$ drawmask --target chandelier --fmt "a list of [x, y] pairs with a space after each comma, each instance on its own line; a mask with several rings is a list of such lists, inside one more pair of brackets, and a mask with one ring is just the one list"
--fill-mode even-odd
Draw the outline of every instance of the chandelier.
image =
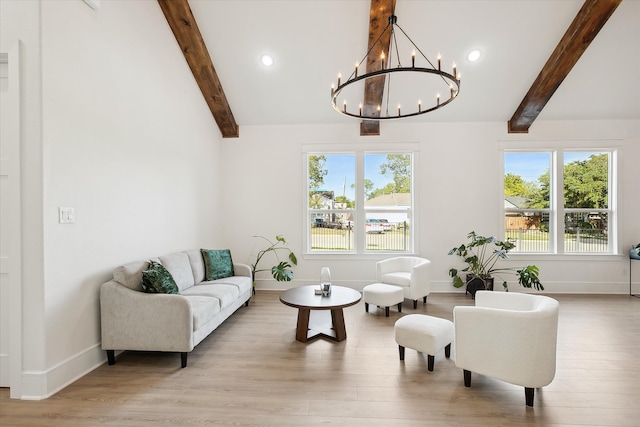
[[[437, 55], [436, 66], [431, 62], [397, 23], [397, 16], [392, 12], [388, 19], [388, 24], [371, 46], [361, 61], [355, 64], [355, 68], [346, 80], [342, 81], [341, 73], [337, 78], [337, 86], [331, 85], [332, 107], [341, 114], [351, 117], [374, 120], [396, 119], [421, 115], [438, 109], [452, 102], [459, 95], [460, 85], [460, 75], [454, 62], [451, 73], [441, 70], [441, 55]], [[364, 74], [358, 73], [374, 48], [388, 31], [390, 31], [389, 57], [385, 57], [384, 46], [379, 60], [369, 63]], [[374, 78], [382, 88], [382, 96], [377, 105], [359, 103], [351, 104], [347, 98], [361, 100], [372, 84], [376, 85]], [[407, 64], [403, 66], [399, 49], [406, 53]]]

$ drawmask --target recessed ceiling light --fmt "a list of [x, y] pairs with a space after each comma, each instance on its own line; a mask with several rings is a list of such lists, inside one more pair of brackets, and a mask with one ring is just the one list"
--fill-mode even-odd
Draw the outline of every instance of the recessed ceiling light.
[[470, 51], [467, 56], [467, 60], [472, 63], [478, 61], [480, 58], [482, 54], [482, 52], [478, 49], [474, 49]]
[[271, 67], [274, 63], [274, 61], [273, 57], [267, 54], [265, 54], [261, 56], [260, 60], [263, 65], [267, 67]]

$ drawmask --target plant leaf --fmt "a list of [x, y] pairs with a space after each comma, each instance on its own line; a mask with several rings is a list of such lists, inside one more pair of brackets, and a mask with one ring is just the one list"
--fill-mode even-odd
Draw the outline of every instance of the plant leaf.
[[453, 286], [457, 288], [464, 286], [464, 282], [463, 281], [459, 276], [455, 276], [453, 279]]
[[271, 271], [274, 278], [278, 281], [291, 281], [293, 277], [293, 273], [290, 269], [292, 265], [287, 262], [283, 261], [277, 265], [272, 267]]
[[297, 265], [297, 259], [294, 253], [292, 252], [290, 252], [289, 255], [289, 260], [294, 264], [292, 265]]

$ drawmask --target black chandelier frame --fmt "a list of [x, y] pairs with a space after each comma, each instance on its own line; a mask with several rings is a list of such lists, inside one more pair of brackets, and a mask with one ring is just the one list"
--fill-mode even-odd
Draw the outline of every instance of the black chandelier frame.
[[[397, 23], [397, 16], [393, 14], [388, 17], [388, 24], [368, 50], [363, 59], [356, 65], [355, 69], [344, 83], [340, 83], [341, 79], [338, 75], [338, 86], [331, 88], [332, 107], [338, 112], [344, 115], [360, 119], [381, 120], [387, 120], [411, 117], [421, 115], [438, 109], [452, 102], [458, 96], [460, 89], [460, 76], [456, 71], [455, 63], [453, 67], [453, 73], [449, 73], [441, 69], [440, 59], [438, 58], [437, 67], [430, 61]], [[410, 113], [402, 113], [399, 106], [397, 115], [390, 115], [388, 106], [391, 75], [395, 73], [404, 73], [422, 73], [431, 74], [441, 78], [448, 89], [449, 97], [441, 101], [438, 94], [435, 105], [427, 108], [422, 108], [421, 101], [418, 102], [418, 110]], [[337, 103], [340, 93], [347, 87], [357, 82], [381, 75], [389, 76], [385, 81], [387, 96], [386, 115], [381, 116], [381, 105], [372, 113], [364, 111], [361, 103], [357, 114], [347, 111], [346, 102], [341, 108]], [[385, 67], [384, 57], [380, 61], [381, 69], [358, 75], [358, 69], [367, 59], [372, 49], [390, 28], [391, 34], [391, 45], [389, 51], [389, 63], [392, 58], [392, 46], [396, 46], [397, 67]], [[411, 67], [405, 67], [401, 65], [394, 28], [398, 28], [416, 50], [428, 63], [433, 68], [415, 67], [415, 52], [412, 56]]]

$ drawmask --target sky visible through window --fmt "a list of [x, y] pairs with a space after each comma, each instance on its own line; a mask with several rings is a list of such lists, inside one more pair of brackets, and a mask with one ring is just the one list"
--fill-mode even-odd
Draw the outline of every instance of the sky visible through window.
[[[505, 161], [504, 163], [505, 175], [510, 173], [515, 175], [519, 175], [524, 181], [539, 183], [538, 178], [549, 170], [551, 157], [549, 152], [513, 152], [509, 153], [505, 153]], [[592, 154], [599, 154], [594, 152], [564, 152], [564, 165], [576, 161], [587, 160]]]
[[[326, 154], [325, 168], [328, 172], [324, 180], [323, 189], [334, 191], [336, 195], [344, 195], [351, 200], [355, 200], [355, 189], [353, 185], [355, 181], [355, 154]], [[513, 152], [505, 154], [505, 174], [510, 173], [518, 175], [524, 180], [538, 184], [538, 178], [549, 170], [551, 157], [549, 152]], [[365, 161], [365, 178], [369, 179], [374, 182], [374, 188], [381, 188], [392, 181], [392, 176], [385, 176], [380, 174], [380, 165], [386, 162], [386, 154], [366, 154]], [[564, 152], [564, 164], [576, 161], [587, 160], [594, 152]]]
[[[326, 158], [325, 168], [328, 172], [324, 179], [324, 184], [321, 189], [334, 191], [336, 196], [340, 196], [344, 194], [349, 200], [355, 200], [355, 188], [351, 185], [355, 184], [355, 154], [325, 154]], [[385, 176], [380, 174], [380, 165], [386, 162], [386, 154], [365, 154], [365, 178], [374, 182], [374, 188], [381, 188], [393, 180], [392, 176]]]

